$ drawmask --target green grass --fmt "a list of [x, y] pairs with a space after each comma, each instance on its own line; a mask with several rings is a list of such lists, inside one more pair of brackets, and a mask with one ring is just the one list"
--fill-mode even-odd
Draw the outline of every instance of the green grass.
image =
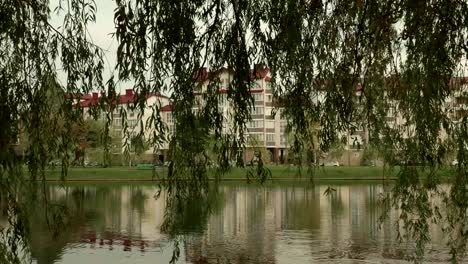
[[[167, 167], [160, 167], [156, 168], [157, 176], [153, 178], [152, 169], [144, 169], [132, 167], [113, 167], [109, 168], [70, 168], [66, 180], [71, 181], [106, 181], [110, 180], [115, 181], [148, 181], [153, 179], [157, 179], [165, 178], [167, 171]], [[395, 167], [391, 171], [387, 169], [385, 170], [381, 167], [366, 167], [362, 166], [356, 167], [348, 167], [317, 167], [313, 172], [313, 176], [315, 180], [353, 180], [357, 181], [364, 180], [371, 180], [394, 179], [397, 175], [399, 168]], [[306, 167], [303, 167], [299, 174], [299, 168], [295, 166], [281, 165], [270, 165], [266, 167], [271, 171], [273, 180], [309, 180], [311, 175]], [[224, 180], [246, 180], [247, 171], [255, 169], [255, 167], [248, 167], [244, 168], [233, 168], [221, 178]], [[61, 174], [60, 169], [49, 169], [46, 174], [47, 180], [59, 180]], [[447, 168], [438, 172], [441, 177], [447, 179], [453, 174], [453, 169]], [[210, 178], [214, 178], [214, 170], [210, 170]]]
[[[152, 180], [152, 169], [142, 169], [126, 167], [113, 167], [111, 168], [70, 168], [66, 179], [71, 181], [76, 180], [87, 180], [91, 181], [108, 180]], [[317, 167], [313, 172], [314, 178], [324, 180], [382, 180], [384, 176], [392, 178], [396, 175], [396, 169], [392, 171], [385, 171], [385, 175], [382, 167]], [[299, 168], [295, 166], [279, 165], [271, 165], [266, 167], [271, 171], [273, 180], [288, 180], [301, 179], [305, 180], [310, 179], [310, 174], [307, 168], [303, 166], [299, 174]], [[221, 178], [227, 180], [245, 180], [248, 171], [256, 168], [254, 167], [249, 167], [245, 168], [233, 168]], [[46, 174], [48, 180], [56, 180], [60, 179], [60, 169], [49, 169]], [[167, 174], [167, 167], [161, 167], [156, 170], [158, 175], [155, 179], [163, 177]], [[210, 172], [210, 177], [214, 179], [214, 170]]]

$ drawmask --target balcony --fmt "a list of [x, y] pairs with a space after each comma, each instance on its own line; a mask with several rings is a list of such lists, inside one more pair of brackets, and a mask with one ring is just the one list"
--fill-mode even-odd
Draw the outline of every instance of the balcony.
[[264, 128], [262, 126], [261, 128], [259, 127], [255, 128], [247, 128], [248, 130], [248, 132], [264, 132]]

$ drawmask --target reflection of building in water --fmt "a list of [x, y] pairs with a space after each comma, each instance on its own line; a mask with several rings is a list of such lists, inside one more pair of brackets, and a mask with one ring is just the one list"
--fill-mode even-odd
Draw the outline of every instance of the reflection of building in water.
[[[320, 203], [322, 216], [321, 221], [320, 240], [329, 242], [328, 248], [330, 249], [326, 257], [360, 258], [369, 257], [368, 254], [379, 256], [386, 248], [395, 246], [389, 242], [395, 240], [395, 230], [393, 224], [395, 219], [394, 213], [390, 213], [389, 219], [380, 225], [379, 218], [384, 212], [379, 203], [380, 195], [385, 191], [381, 185], [340, 185], [332, 186], [336, 191], [329, 195], [320, 195]], [[320, 186], [320, 193], [324, 193], [328, 186]]]
[[149, 250], [159, 249], [162, 243], [167, 243], [167, 237], [159, 232], [160, 226], [163, 220], [164, 206], [164, 196], [157, 200], [153, 199], [155, 192], [154, 188], [150, 188], [130, 186], [120, 187], [121, 186], [103, 187], [89, 186], [85, 188], [76, 187], [50, 188], [50, 201], [66, 204], [70, 211], [70, 225], [61, 230], [58, 237], [53, 237], [48, 228], [42, 213], [36, 215], [37, 219], [32, 221], [33, 226], [31, 231], [32, 241], [32, 255], [38, 264], [53, 263], [60, 258], [67, 245], [78, 243], [92, 249], [139, 251], [143, 252]]
[[222, 212], [217, 212], [211, 216], [205, 233], [202, 238], [187, 243], [187, 259], [195, 262], [200, 259], [204, 259], [210, 263], [215, 263], [219, 260], [222, 264], [228, 261], [235, 263], [274, 263], [274, 246], [275, 226], [270, 216], [273, 206], [266, 190], [260, 188], [244, 187], [236, 187], [232, 188], [223, 188], [225, 201], [225, 206]]
[[210, 217], [207, 229], [203, 237], [187, 243], [187, 259], [194, 262], [202, 260], [208, 263], [226, 262], [235, 263], [275, 263], [278, 256], [278, 248], [286, 248], [290, 246], [289, 242], [277, 238], [279, 232], [285, 229], [310, 230], [320, 228], [319, 215], [320, 215], [318, 193], [314, 188], [258, 188], [251, 186], [244, 187], [224, 188], [225, 207], [222, 212], [218, 212]]
[[[337, 190], [327, 197], [323, 194], [328, 185], [318, 185], [314, 187], [283, 185], [279, 187], [269, 185], [259, 186], [231, 185], [220, 187], [220, 195], [200, 202], [204, 204], [209, 202], [220, 203], [215, 206], [205, 205], [210, 208], [215, 208], [211, 215], [206, 213], [201, 206], [194, 206], [181, 214], [176, 231], [181, 231], [186, 239], [181, 245], [182, 257], [194, 263], [308, 263], [333, 258], [369, 259], [380, 260], [384, 258], [403, 258], [395, 239], [394, 221], [398, 218], [398, 212], [392, 212], [379, 230], [379, 217], [383, 212], [379, 202], [379, 194], [390, 189], [379, 185], [338, 185], [330, 186]], [[33, 243], [33, 256], [39, 264], [46, 263], [54, 263], [65, 251], [66, 245], [77, 244], [87, 249], [105, 251], [103, 250], [142, 252], [154, 252], [162, 245], [168, 245], [168, 239], [159, 231], [164, 219], [165, 201], [164, 192], [159, 200], [152, 199], [156, 190], [150, 187], [134, 186], [94, 187], [51, 188], [51, 200], [58, 203], [65, 202], [72, 212], [71, 227], [63, 230], [59, 237], [53, 238], [48, 232], [45, 220], [39, 216], [33, 223], [32, 239]]]
[[[50, 198], [53, 200], [66, 200], [73, 203], [77, 206], [79, 211], [88, 211], [93, 214], [92, 219], [90, 229], [101, 232], [105, 232], [109, 230], [129, 236], [135, 236], [145, 238], [159, 238], [159, 228], [163, 220], [164, 214], [164, 192], [161, 198], [157, 200], [153, 198], [156, 192], [155, 188], [146, 188], [139, 186], [131, 186], [109, 188], [103, 187], [69, 188], [54, 188]], [[82, 197], [83, 201], [79, 201]]]

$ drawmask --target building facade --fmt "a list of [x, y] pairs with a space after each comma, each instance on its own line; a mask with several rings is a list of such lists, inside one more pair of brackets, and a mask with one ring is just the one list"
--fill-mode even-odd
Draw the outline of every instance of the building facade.
[[[282, 110], [276, 102], [271, 83], [271, 74], [268, 68], [257, 64], [250, 72], [252, 84], [250, 91], [254, 102], [250, 110], [251, 119], [246, 121], [247, 125], [246, 146], [244, 153], [244, 163], [252, 160], [256, 151], [266, 150], [269, 156], [266, 160], [276, 163], [287, 163], [289, 143], [286, 131], [287, 121], [282, 115]], [[157, 159], [161, 161], [168, 161], [169, 139], [174, 132], [175, 127], [173, 115], [174, 110], [169, 97], [159, 94], [147, 94], [146, 99], [146, 107], [143, 113], [139, 114], [130, 107], [137, 98], [132, 89], [127, 89], [125, 94], [118, 96], [113, 114], [112, 129], [123, 132], [123, 112], [125, 114], [130, 135], [140, 133], [143, 127], [145, 137], [150, 138], [156, 132], [148, 124], [155, 107], [159, 109], [159, 116], [167, 128], [168, 135], [158, 149], [151, 147], [145, 152], [149, 160]], [[235, 73], [233, 69], [227, 68], [211, 71], [206, 68], [201, 68], [193, 78], [194, 82], [193, 95], [196, 99], [192, 111], [198, 111], [204, 104], [204, 96], [210, 87], [216, 86], [218, 97], [218, 108], [223, 114], [223, 134], [232, 134], [234, 122], [233, 115], [234, 111], [232, 103], [228, 95]], [[353, 129], [339, 133], [341, 138], [346, 138], [343, 155], [337, 158], [324, 154], [321, 158], [321, 162], [336, 161], [343, 165], [361, 165], [364, 150], [369, 142], [369, 132], [365, 121], [360, 120]], [[452, 78], [450, 85], [454, 92], [446, 101], [444, 106], [450, 119], [454, 122], [459, 122], [468, 112], [468, 77]], [[390, 128], [404, 125], [405, 121], [402, 115], [398, 110], [398, 102], [385, 92], [388, 108], [385, 119]], [[80, 96], [79, 103], [84, 110], [85, 118], [91, 118], [90, 109], [98, 104], [101, 97], [96, 93]], [[327, 92], [318, 90], [314, 100], [318, 103], [324, 102]], [[362, 88], [357, 84], [355, 95], [357, 101], [363, 94]], [[411, 133], [407, 132], [403, 137], [411, 137]], [[106, 119], [103, 114], [100, 119]]]
[[[283, 163], [287, 161], [287, 153], [288, 145], [286, 131], [286, 121], [281, 114], [281, 109], [275, 106], [271, 81], [271, 74], [269, 69], [260, 65], [256, 65], [251, 71], [251, 87], [250, 92], [255, 102], [250, 110], [251, 116], [251, 120], [247, 120], [246, 148], [244, 151], [244, 162], [248, 162], [252, 160], [256, 151], [264, 150], [266, 149], [269, 156], [265, 159], [276, 163]], [[218, 108], [223, 114], [223, 133], [227, 134], [231, 133], [233, 126], [233, 109], [232, 104], [228, 97], [228, 92], [234, 79], [234, 70], [228, 68], [224, 68], [214, 71], [210, 71], [205, 68], [201, 68], [195, 77], [195, 86], [194, 95], [197, 102], [193, 110], [196, 111], [204, 104], [203, 97], [211, 84], [217, 86], [219, 97], [218, 102]]]
[[[153, 110], [156, 108], [160, 110], [160, 115], [164, 116], [164, 113], [171, 109], [170, 97], [157, 93], [151, 93], [146, 95], [146, 104], [142, 113], [134, 107], [137, 97], [132, 89], [127, 89], [123, 95], [117, 96], [113, 102], [111, 129], [122, 136], [122, 147], [126, 141], [130, 143], [132, 137], [139, 135], [143, 131], [144, 139], [148, 140], [154, 137], [159, 137], [158, 133], [150, 123], [153, 119], [153, 115], [158, 112]], [[163, 162], [168, 150], [168, 142], [163, 140], [161, 144], [155, 148], [154, 146], [149, 146], [138, 162], [151, 163], [158, 160]], [[93, 111], [100, 103], [102, 96], [97, 93], [82, 96], [77, 103], [79, 103], [83, 110], [84, 120], [93, 118]], [[105, 112], [101, 111], [97, 117], [98, 120], [106, 121], [107, 117]], [[121, 154], [126, 150], [123, 146], [120, 152], [112, 153], [114, 155]], [[163, 119], [163, 124], [167, 124], [167, 120]], [[131, 153], [133, 151], [132, 146], [129, 147]]]

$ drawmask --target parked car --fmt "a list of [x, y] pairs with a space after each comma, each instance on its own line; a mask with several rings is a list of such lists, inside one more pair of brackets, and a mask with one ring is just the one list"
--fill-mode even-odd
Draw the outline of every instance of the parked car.
[[329, 162], [322, 164], [322, 166], [334, 167], [338, 167], [340, 166], [338, 161], [333, 161]]
[[58, 160], [53, 160], [49, 162], [49, 166], [60, 166], [62, 165], [62, 161], [57, 159]]

